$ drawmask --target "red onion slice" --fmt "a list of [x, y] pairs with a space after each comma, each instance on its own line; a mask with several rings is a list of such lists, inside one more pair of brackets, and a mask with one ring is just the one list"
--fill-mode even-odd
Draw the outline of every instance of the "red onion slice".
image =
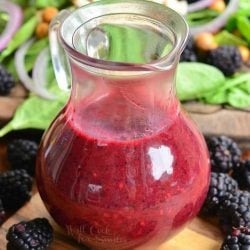
[[46, 68], [48, 67], [49, 55], [49, 48], [45, 47], [40, 53], [36, 59], [32, 72], [32, 78], [34, 82], [36, 87], [42, 87], [46, 86], [47, 81], [46, 78]]
[[8, 44], [8, 43], [11, 39], [15, 33], [21, 25], [23, 19], [23, 15], [22, 10], [19, 6], [6, 0], [2, 0], [1, 2], [0, 0], [0, 11], [5, 12], [9, 15], [9, 20], [3, 32], [1, 33], [0, 38], [0, 51], [2, 51]]
[[[29, 47], [33, 44], [34, 40], [35, 39], [31, 39], [26, 42], [16, 51], [15, 56], [15, 65], [19, 79], [28, 90], [34, 93], [43, 98], [48, 99], [55, 99], [55, 96], [44, 88], [44, 86], [38, 85], [40, 83], [40, 79], [39, 82], [35, 84], [32, 78], [30, 78], [30, 77], [26, 71], [25, 66], [25, 56]], [[44, 52], [41, 56], [39, 53], [38, 59], [37, 59], [35, 64], [37, 68], [36, 70], [36, 74], [37, 74], [38, 66], [42, 72], [40, 72], [39, 75], [43, 73], [46, 77], [45, 69], [46, 71], [46, 67], [42, 68], [40, 65], [40, 60], [44, 58]]]
[[195, 35], [202, 32], [209, 32], [214, 33], [221, 29], [223, 27], [224, 27], [228, 20], [231, 14], [232, 15], [237, 9], [239, 4], [239, 0], [232, 0], [228, 3], [227, 7], [224, 12], [217, 17], [213, 20], [203, 25], [191, 27], [190, 30], [191, 35]]
[[200, 10], [205, 8], [209, 6], [213, 3], [213, 0], [201, 0], [194, 3], [190, 4], [188, 4], [188, 12], [192, 12]]

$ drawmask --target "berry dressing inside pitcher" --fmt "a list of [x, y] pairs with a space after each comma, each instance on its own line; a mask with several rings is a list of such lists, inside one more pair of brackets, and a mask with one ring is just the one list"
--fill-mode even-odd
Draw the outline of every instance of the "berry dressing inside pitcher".
[[50, 27], [51, 48], [57, 79], [60, 86], [66, 86], [68, 75], [59, 44], [64, 48], [70, 67], [72, 79], [71, 95], [64, 109], [60, 112], [43, 137], [37, 161], [37, 183], [40, 194], [48, 210], [55, 221], [80, 243], [97, 250], [121, 250], [130, 249], [153, 250], [157, 248], [180, 229], [197, 214], [205, 198], [208, 187], [210, 170], [207, 151], [203, 138], [193, 123], [181, 109], [175, 94], [175, 73], [179, 58], [187, 39], [188, 29], [184, 19], [171, 9], [155, 3], [138, 0], [129, 0], [119, 1], [110, 0], [96, 2], [78, 9], [72, 13], [62, 12]]

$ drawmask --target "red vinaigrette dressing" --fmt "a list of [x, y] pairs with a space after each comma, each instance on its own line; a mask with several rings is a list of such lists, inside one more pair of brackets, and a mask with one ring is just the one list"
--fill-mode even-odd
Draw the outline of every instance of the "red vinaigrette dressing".
[[[197, 214], [206, 196], [209, 178], [209, 164], [207, 152], [204, 141], [194, 125], [188, 119], [185, 114], [178, 111], [178, 102], [173, 100], [171, 109], [166, 112], [157, 107], [147, 112], [151, 114], [147, 117], [154, 117], [149, 122], [145, 122], [145, 114], [141, 111], [136, 111], [123, 101], [124, 96], [117, 96], [102, 97], [99, 101], [87, 105], [83, 102], [75, 103], [70, 102], [58, 116], [47, 132], [40, 148], [37, 171], [37, 180], [40, 194], [48, 210], [57, 223], [67, 230], [68, 234], [80, 242], [99, 250], [115, 250], [136, 249], [151, 250], [155, 249], [189, 221]], [[133, 119], [126, 119], [132, 111]], [[144, 124], [150, 124], [146, 128]], [[95, 119], [91, 117], [94, 113]]]

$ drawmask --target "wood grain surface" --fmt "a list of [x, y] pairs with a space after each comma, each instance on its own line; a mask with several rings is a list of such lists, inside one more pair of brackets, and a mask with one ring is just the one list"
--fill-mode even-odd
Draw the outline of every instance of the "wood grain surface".
[[[217, 228], [210, 223], [206, 222], [199, 218], [194, 219], [189, 226], [188, 226], [172, 239], [161, 246], [158, 250], [219, 250], [222, 240], [222, 236], [220, 232]], [[50, 249], [51, 250], [81, 250], [88, 249], [83, 246], [78, 244], [63, 232], [55, 223], [51, 218], [47, 212], [42, 202], [38, 193], [36, 192], [33, 196], [30, 202], [29, 202], [21, 209], [17, 213], [12, 216], [4, 223], [0, 229], [0, 240], [1, 244], [0, 249], [5, 250], [6, 248], [6, 241], [5, 237], [9, 227], [14, 224], [19, 222], [23, 220], [28, 220], [32, 219], [36, 217], [45, 217], [49, 219], [55, 231], [54, 236], [54, 241]]]
[[7, 96], [0, 96], [0, 125], [1, 125], [9, 121], [13, 116], [17, 108], [25, 99], [28, 93], [26, 89], [21, 84], [17, 84], [11, 91], [11, 93]]

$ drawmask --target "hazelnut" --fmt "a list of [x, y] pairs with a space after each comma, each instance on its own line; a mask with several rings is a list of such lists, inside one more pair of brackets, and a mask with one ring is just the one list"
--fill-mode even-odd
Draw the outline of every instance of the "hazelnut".
[[225, 2], [222, 0], [214, 0], [213, 2], [209, 7], [209, 9], [211, 9], [221, 13], [225, 10], [226, 6]]
[[242, 58], [243, 62], [247, 62], [249, 60], [250, 52], [248, 48], [244, 46], [240, 46], [238, 47]]
[[49, 7], [45, 8], [42, 12], [42, 20], [45, 22], [50, 23], [53, 18], [58, 14], [58, 9], [54, 7]]
[[48, 34], [49, 28], [49, 24], [45, 22], [42, 22], [37, 25], [35, 33], [36, 33], [37, 38], [43, 38], [47, 36]]
[[218, 47], [217, 43], [215, 42], [214, 37], [212, 33], [204, 32], [205, 33], [201, 33], [196, 36], [195, 39], [196, 46], [200, 49], [206, 51], [214, 49]]

